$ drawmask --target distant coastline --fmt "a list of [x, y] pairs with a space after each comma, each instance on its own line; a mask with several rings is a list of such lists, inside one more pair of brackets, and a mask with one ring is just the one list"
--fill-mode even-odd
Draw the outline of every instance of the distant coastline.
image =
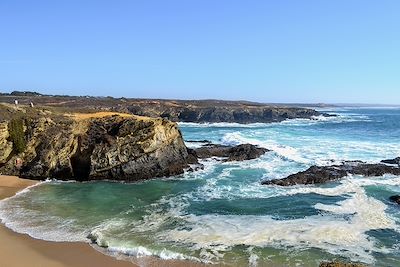
[[[212, 99], [204, 100], [189, 100], [155, 99], [117, 98], [109, 97], [45, 95], [39, 93], [23, 91], [23, 92], [16, 91], [9, 94], [0, 94], [0, 102], [12, 104], [16, 100], [23, 105], [35, 105], [72, 112], [109, 111], [126, 113], [151, 117], [161, 117], [176, 122], [194, 122], [201, 123], [208, 122], [212, 123], [217, 122], [256, 123], [263, 123], [278, 122], [290, 119], [302, 118], [309, 119], [316, 116], [329, 116], [327, 113], [321, 112], [309, 107], [309, 104], [268, 104], [246, 101], [239, 101], [217, 100]], [[328, 107], [324, 104], [316, 104], [317, 108]]]

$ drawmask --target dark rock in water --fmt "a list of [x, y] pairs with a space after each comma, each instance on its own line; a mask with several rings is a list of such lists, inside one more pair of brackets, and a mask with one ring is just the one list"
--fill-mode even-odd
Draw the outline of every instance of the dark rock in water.
[[197, 143], [209, 143], [207, 144], [213, 143], [211, 141], [207, 140], [185, 140], [186, 142]]
[[233, 147], [229, 150], [229, 154], [228, 158], [223, 161], [241, 161], [254, 159], [258, 158], [270, 150], [264, 148], [249, 144], [242, 144], [237, 146]]
[[395, 164], [400, 165], [400, 157], [397, 157], [393, 159], [388, 159], [380, 161], [383, 163], [391, 164]]
[[324, 262], [320, 263], [319, 267], [366, 267], [368, 266], [360, 263], [355, 263], [349, 262], [345, 263], [345, 262], [334, 261], [332, 262]]
[[195, 152], [198, 158], [222, 157], [226, 158], [222, 161], [228, 162], [226, 161], [241, 161], [253, 159], [257, 158], [269, 151], [268, 149], [263, 148], [250, 144], [242, 144], [234, 147], [230, 146], [211, 144], [204, 146], [200, 148], [194, 149]]
[[400, 195], [396, 195], [389, 197], [389, 200], [398, 204], [400, 204]]
[[271, 184], [283, 186], [289, 186], [299, 184], [319, 184], [340, 179], [350, 174], [356, 175], [371, 176], [381, 176], [385, 174], [389, 174], [400, 175], [400, 168], [383, 164], [371, 164], [359, 162], [345, 162], [341, 165], [323, 166], [313, 166], [306, 170], [295, 174], [290, 175], [286, 178], [263, 181], [262, 184], [267, 185], [271, 185]]
[[188, 155], [187, 160], [188, 164], [196, 164], [200, 163], [198, 161], [198, 156], [195, 150], [193, 149], [188, 148], [187, 151]]

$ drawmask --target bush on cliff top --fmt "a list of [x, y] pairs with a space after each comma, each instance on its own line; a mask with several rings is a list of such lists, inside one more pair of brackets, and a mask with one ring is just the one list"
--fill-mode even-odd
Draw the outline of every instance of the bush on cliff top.
[[26, 144], [23, 127], [24, 126], [24, 122], [22, 118], [15, 118], [17, 119], [12, 119], [9, 123], [9, 127], [8, 131], [9, 131], [10, 140], [12, 141], [14, 149], [17, 154], [21, 153], [25, 150]]

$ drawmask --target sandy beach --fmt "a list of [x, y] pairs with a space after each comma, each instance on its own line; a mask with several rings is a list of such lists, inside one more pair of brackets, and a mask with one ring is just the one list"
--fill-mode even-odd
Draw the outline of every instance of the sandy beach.
[[[16, 233], [10, 230], [3, 225], [0, 225], [0, 267], [18, 267], [22, 266], [43, 267], [55, 267], [74, 266], [78, 267], [97, 266], [133, 267], [137, 265], [127, 261], [118, 260], [112, 257], [107, 256], [95, 250], [87, 244], [80, 243], [52, 242], [34, 239], [26, 235]], [[36, 183], [36, 181], [26, 180], [11, 176], [0, 176], [0, 200], [9, 197], [21, 190]]]
[[[120, 260], [97, 251], [88, 244], [76, 242], [51, 242], [32, 238], [28, 235], [16, 233], [7, 228], [2, 224], [0, 224], [0, 267], [19, 267], [23, 266], [40, 267], [87, 267], [91, 266], [102, 267], [134, 267], [138, 266], [159, 267], [202, 266], [206, 265], [190, 262], [186, 262], [171, 260], [162, 260], [151, 257], [145, 257], [136, 259], [138, 264], [125, 260]], [[38, 182], [12, 176], [8, 176], [0, 175], [0, 200], [10, 197], [27, 187], [34, 185]]]

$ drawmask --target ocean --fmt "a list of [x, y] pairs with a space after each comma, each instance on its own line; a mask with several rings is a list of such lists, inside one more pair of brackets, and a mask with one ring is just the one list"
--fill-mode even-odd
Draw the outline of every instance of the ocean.
[[400, 176], [387, 175], [380, 177], [349, 176], [339, 181], [320, 185], [282, 187], [259, 184], [264, 180], [282, 178], [315, 165], [328, 165], [347, 160], [359, 160], [374, 162], [400, 156], [400, 108], [342, 108], [322, 110], [339, 116], [333, 117], [317, 117], [312, 120], [300, 119], [268, 124], [246, 124], [222, 123], [208, 124], [180, 123], [179, 126], [188, 147], [201, 146], [196, 140], [209, 140], [215, 143], [234, 145], [245, 143], [255, 144], [271, 150], [258, 159], [240, 162], [222, 162], [217, 159], [203, 160], [204, 169], [174, 177], [150, 180], [132, 184], [102, 181], [80, 183], [51, 180], [29, 188], [8, 199], [0, 201], [0, 218], [5, 225], [15, 231], [28, 234], [35, 238], [53, 241], [67, 241], [94, 242], [98, 246], [104, 247], [112, 255], [124, 255], [136, 258], [147, 256], [235, 266], [317, 266], [323, 260], [346, 260], [357, 261], [376, 266], [400, 266], [400, 206], [387, 200], [391, 195], [400, 194]]

